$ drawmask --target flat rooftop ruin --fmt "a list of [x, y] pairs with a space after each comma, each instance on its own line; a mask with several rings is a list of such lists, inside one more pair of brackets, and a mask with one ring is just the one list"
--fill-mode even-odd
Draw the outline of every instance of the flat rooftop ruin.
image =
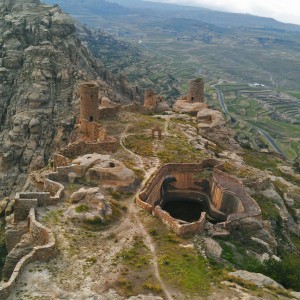
[[136, 199], [137, 204], [152, 214], [158, 217], [168, 226], [178, 234], [183, 235], [199, 232], [203, 230], [206, 220], [216, 224], [222, 225], [224, 229], [238, 228], [246, 219], [253, 218], [261, 222], [261, 211], [258, 205], [245, 190], [243, 186], [239, 181], [220, 170], [222, 167], [219, 161], [212, 159], [208, 159], [199, 164], [167, 164], [161, 167], [139, 195]]

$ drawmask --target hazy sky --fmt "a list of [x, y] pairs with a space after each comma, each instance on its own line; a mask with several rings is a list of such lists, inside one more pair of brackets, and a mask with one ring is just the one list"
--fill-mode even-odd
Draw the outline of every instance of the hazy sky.
[[282, 22], [300, 24], [300, 0], [190, 0], [186, 1], [182, 0], [155, 0], [153, 1], [162, 2], [175, 3], [187, 5], [190, 4], [214, 9], [219, 10], [231, 12], [250, 13], [250, 14], [274, 18]]

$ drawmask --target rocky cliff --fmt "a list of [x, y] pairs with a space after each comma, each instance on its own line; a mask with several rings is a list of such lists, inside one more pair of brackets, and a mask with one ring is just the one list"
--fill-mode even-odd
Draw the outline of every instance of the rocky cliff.
[[121, 102], [133, 100], [136, 95], [136, 90], [130, 87], [124, 77], [114, 77], [109, 71], [105, 69], [102, 63], [94, 58], [78, 38], [75, 24], [69, 16], [61, 12], [59, 7], [46, 5], [37, 0], [5, 0], [0, 2], [0, 125], [1, 129], [0, 138], [0, 196], [9, 195], [14, 188], [20, 189], [26, 178], [28, 172], [45, 166], [52, 152], [56, 149], [66, 144], [72, 131], [77, 118], [79, 101], [77, 91], [77, 86], [80, 81], [95, 79], [99, 81], [102, 93], [113, 100]]

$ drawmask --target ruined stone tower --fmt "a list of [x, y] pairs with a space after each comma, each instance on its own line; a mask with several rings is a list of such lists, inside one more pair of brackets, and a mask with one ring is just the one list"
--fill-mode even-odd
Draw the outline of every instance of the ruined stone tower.
[[195, 80], [191, 80], [189, 83], [189, 86], [187, 98], [187, 102], [191, 103], [194, 102], [203, 102], [204, 100], [204, 82], [203, 78], [199, 78]]
[[98, 111], [99, 104], [99, 100], [98, 96], [99, 90], [99, 86], [92, 82], [88, 82], [90, 83], [85, 83], [80, 86], [80, 119], [81, 121], [85, 120], [91, 122], [98, 122], [99, 116], [99, 109]]
[[156, 95], [153, 90], [148, 89], [146, 91], [145, 89], [144, 96], [144, 106], [149, 107], [154, 107], [156, 105], [157, 99]]

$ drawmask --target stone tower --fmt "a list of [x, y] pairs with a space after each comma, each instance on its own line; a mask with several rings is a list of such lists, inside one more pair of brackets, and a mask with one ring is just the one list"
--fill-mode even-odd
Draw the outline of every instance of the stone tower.
[[154, 107], [156, 104], [156, 98], [157, 98], [155, 93], [153, 93], [155, 92], [149, 89], [147, 89], [146, 91], [145, 89], [144, 96], [144, 106], [149, 107]]
[[203, 78], [199, 78], [195, 80], [191, 80], [189, 83], [189, 86], [187, 98], [187, 102], [191, 103], [194, 102], [203, 102], [204, 100], [204, 82]]
[[98, 96], [99, 92], [99, 86], [92, 82], [88, 82], [90, 83], [85, 83], [80, 86], [80, 120], [85, 120], [91, 122], [96, 121], [94, 122], [98, 122], [99, 117], [99, 113], [98, 109], [99, 105], [99, 100]]

